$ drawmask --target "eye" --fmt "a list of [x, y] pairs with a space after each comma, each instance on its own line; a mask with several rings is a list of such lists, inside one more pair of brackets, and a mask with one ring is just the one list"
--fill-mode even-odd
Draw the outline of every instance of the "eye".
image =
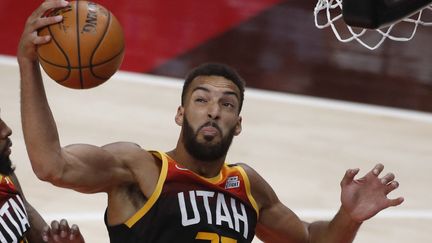
[[234, 104], [228, 102], [224, 102], [226, 103], [223, 103], [223, 106], [227, 107], [234, 108]]
[[207, 101], [203, 98], [199, 97], [195, 99], [195, 102], [201, 103], [205, 103]]

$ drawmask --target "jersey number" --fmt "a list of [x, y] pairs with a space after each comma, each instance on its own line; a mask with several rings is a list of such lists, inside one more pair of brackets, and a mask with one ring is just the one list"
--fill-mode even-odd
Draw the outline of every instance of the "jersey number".
[[228, 237], [220, 236], [215, 233], [203, 232], [199, 232], [196, 237], [195, 239], [200, 240], [208, 240], [212, 243], [237, 243], [237, 240]]

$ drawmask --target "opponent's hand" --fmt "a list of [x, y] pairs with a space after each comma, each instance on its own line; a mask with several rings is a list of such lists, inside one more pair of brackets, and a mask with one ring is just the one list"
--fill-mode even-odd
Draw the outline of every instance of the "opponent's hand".
[[358, 173], [360, 169], [352, 169], [348, 170], [341, 182], [342, 191], [341, 196], [342, 206], [346, 212], [350, 215], [353, 220], [357, 222], [362, 222], [372, 217], [382, 210], [391, 206], [395, 206], [400, 205], [404, 200], [403, 196], [395, 199], [390, 199], [386, 196], [398, 187], [399, 183], [394, 180], [396, 176], [392, 173], [387, 173], [384, 177], [379, 178], [380, 173], [383, 171], [384, 167], [382, 164], [377, 164], [372, 170], [363, 177], [359, 179], [353, 179]]
[[59, 222], [55, 220], [51, 222], [51, 226], [50, 228], [47, 224], [44, 228], [42, 232], [42, 237], [45, 242], [52, 243], [83, 243], [85, 242], [81, 233], [78, 226], [74, 224], [70, 227], [67, 221], [68, 220], [63, 219]]
[[23, 33], [22, 33], [18, 48], [17, 56], [19, 60], [24, 60], [37, 61], [37, 45], [44, 44], [51, 40], [51, 36], [38, 36], [37, 30], [45, 26], [57, 23], [62, 21], [62, 17], [60, 14], [59, 16], [45, 17], [43, 16], [46, 11], [50, 9], [64, 7], [70, 4], [69, 2], [62, 0], [47, 0], [40, 5], [28, 18], [25, 25]]

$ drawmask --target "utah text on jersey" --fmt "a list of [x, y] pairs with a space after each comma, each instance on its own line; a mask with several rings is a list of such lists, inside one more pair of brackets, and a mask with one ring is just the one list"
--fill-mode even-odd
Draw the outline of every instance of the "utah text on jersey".
[[[245, 239], [247, 239], [248, 233], [248, 219], [244, 204], [238, 201], [234, 198], [228, 198], [226, 201], [224, 194], [217, 192], [198, 190], [200, 191], [189, 191], [189, 196], [186, 196], [187, 199], [185, 200], [184, 192], [178, 192], [178, 198], [182, 219], [182, 225], [187, 226], [197, 224], [203, 220], [210, 225], [214, 224], [221, 225], [224, 223], [230, 228], [242, 234]], [[188, 205], [192, 208], [193, 215], [188, 215], [186, 201], [188, 201]], [[214, 200], [216, 197], [216, 204], [212, 208], [210, 205], [209, 200]], [[205, 215], [200, 215], [201, 210], [199, 208], [205, 208]], [[197, 200], [197, 196], [201, 198], [201, 200]], [[239, 211], [237, 205], [241, 206]], [[197, 201], [200, 202], [197, 206]], [[230, 210], [227, 208], [230, 207]]]

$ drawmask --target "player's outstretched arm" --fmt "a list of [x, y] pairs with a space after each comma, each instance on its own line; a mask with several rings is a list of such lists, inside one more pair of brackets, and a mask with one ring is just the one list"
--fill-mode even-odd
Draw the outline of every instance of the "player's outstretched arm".
[[37, 29], [61, 21], [61, 17], [41, 17], [49, 9], [67, 6], [68, 2], [61, 0], [50, 0], [42, 3], [28, 18], [20, 40], [17, 56], [20, 70], [21, 82], [21, 110], [23, 131], [27, 150], [35, 174], [42, 180], [48, 181], [58, 186], [74, 189], [83, 192], [94, 192], [107, 191], [110, 187], [120, 183], [125, 184], [134, 179], [126, 163], [123, 154], [130, 154], [134, 155], [142, 151], [137, 145], [129, 143], [118, 143], [103, 147], [99, 147], [90, 145], [78, 144], [61, 148], [57, 127], [48, 103], [43, 84], [36, 50], [38, 45], [42, 45], [50, 40], [50, 36], [38, 36]]
[[74, 224], [71, 227], [65, 219], [63, 219], [59, 222], [55, 220], [51, 222], [51, 227], [47, 225], [44, 228], [42, 232], [42, 237], [44, 242], [53, 243], [85, 243], [84, 239], [80, 231], [78, 226]]
[[[37, 31], [42, 27], [60, 22], [62, 18], [61, 16], [49, 17], [42, 17], [45, 12], [54, 8], [65, 7], [68, 3], [65, 1], [44, 1], [27, 19], [18, 47], [17, 57], [20, 69], [21, 87], [21, 107], [23, 131], [28, 153], [34, 170], [37, 176], [43, 180], [47, 177], [45, 170], [49, 172], [54, 164], [52, 161], [57, 159], [60, 163], [61, 153], [60, 146], [56, 126], [46, 99], [37, 53], [37, 46], [47, 43], [51, 40], [51, 36], [39, 36]], [[45, 169], [42, 168], [45, 164]]]
[[380, 174], [385, 167], [379, 163], [369, 172], [363, 177], [359, 179], [353, 179], [359, 171], [358, 169], [348, 170], [341, 182], [341, 200], [342, 204], [340, 210], [331, 221], [319, 221], [311, 223], [302, 223], [296, 215], [279, 201], [270, 186], [255, 172], [249, 168], [245, 168], [250, 177], [253, 195], [257, 201], [260, 211], [260, 216], [257, 228], [257, 236], [265, 242], [281, 242], [304, 243], [308, 242], [335, 243], [345, 243], [352, 242], [359, 228], [364, 221], [372, 217], [382, 210], [391, 206], [397, 206], [403, 202], [403, 198], [390, 199], [386, 196], [398, 187], [398, 182], [394, 181], [395, 177], [393, 173], [389, 173], [379, 179]]

